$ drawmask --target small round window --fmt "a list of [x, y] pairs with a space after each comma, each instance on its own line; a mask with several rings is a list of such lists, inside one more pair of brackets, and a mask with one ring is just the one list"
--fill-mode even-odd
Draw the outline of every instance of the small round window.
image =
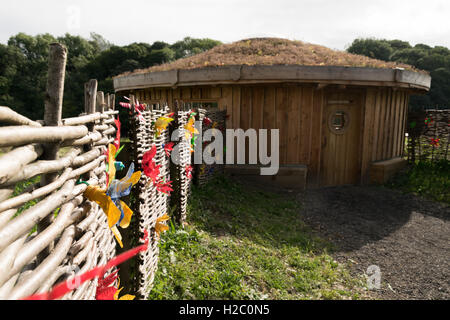
[[340, 134], [344, 133], [348, 126], [349, 122], [349, 117], [347, 113], [343, 111], [337, 111], [335, 112], [330, 114], [328, 121], [328, 125], [330, 130], [336, 134]]

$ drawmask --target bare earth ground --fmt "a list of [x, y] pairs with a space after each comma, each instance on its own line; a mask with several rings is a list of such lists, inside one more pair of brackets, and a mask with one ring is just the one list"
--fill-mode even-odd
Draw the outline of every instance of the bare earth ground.
[[331, 254], [342, 263], [351, 263], [351, 271], [356, 275], [363, 275], [371, 265], [377, 265], [381, 272], [381, 289], [372, 292], [374, 297], [380, 299], [450, 299], [450, 207], [411, 195], [405, 195], [399, 192], [380, 187], [345, 186], [308, 190], [296, 196], [302, 204], [301, 217], [321, 236], [331, 240], [336, 246], [336, 251]]

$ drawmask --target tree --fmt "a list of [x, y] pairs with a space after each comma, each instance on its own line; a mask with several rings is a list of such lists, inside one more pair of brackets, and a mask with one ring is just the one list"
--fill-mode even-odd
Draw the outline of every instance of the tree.
[[378, 40], [372, 39], [356, 39], [347, 50], [352, 53], [359, 54], [387, 61], [392, 61], [404, 63], [429, 72], [432, 78], [432, 85], [428, 94], [421, 96], [412, 96], [410, 102], [410, 107], [414, 109], [422, 107], [435, 108], [448, 108], [450, 104], [450, 51], [448, 48], [441, 46], [432, 47], [425, 44], [417, 44], [413, 47], [407, 42], [399, 40], [388, 40], [382, 39]]
[[175, 52], [175, 59], [177, 59], [193, 55], [205, 51], [209, 50], [216, 46], [221, 44], [221, 41], [214, 40], [207, 38], [201, 39], [197, 39], [189, 37], [186, 37], [182, 40], [174, 43], [171, 47]]
[[98, 80], [98, 91], [113, 92], [113, 82], [112, 77], [125, 72], [149, 67], [169, 62], [175, 59], [207, 50], [221, 43], [216, 40], [187, 38], [172, 45], [162, 41], [157, 41], [152, 44], [144, 43], [134, 43], [124, 46], [115, 46], [98, 34], [92, 32], [89, 39], [69, 34], [56, 38], [49, 34], [43, 34], [32, 36], [22, 33], [10, 37], [7, 45], [0, 44], [0, 104], [9, 106], [18, 112], [34, 120], [43, 118], [45, 88], [47, 79], [48, 59], [48, 49], [51, 42], [62, 42], [68, 50], [63, 106], [63, 117], [75, 116], [83, 111], [84, 91], [84, 83], [93, 78]]
[[387, 61], [389, 61], [393, 50], [390, 44], [384, 40], [368, 39], [355, 39], [352, 44], [347, 50], [350, 53], [364, 55], [371, 58]]

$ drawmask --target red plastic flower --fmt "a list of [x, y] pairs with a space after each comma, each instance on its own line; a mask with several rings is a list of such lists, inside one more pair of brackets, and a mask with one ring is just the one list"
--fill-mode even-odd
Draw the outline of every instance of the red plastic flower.
[[190, 165], [186, 165], [185, 171], [186, 169], [186, 175], [188, 179], [192, 179], [193, 176], [192, 175], [193, 167]]
[[435, 139], [431, 138], [430, 144], [435, 147], [438, 147], [440, 142], [440, 139], [439, 138]]
[[164, 145], [164, 150], [168, 158], [169, 156], [170, 158], [170, 154], [173, 149], [174, 143], [175, 142], [170, 142]]
[[[138, 100], [136, 100], [135, 106], [135, 110], [137, 114], [140, 121], [145, 121], [145, 119], [143, 117], [141, 112], [145, 110], [146, 105], [144, 104], [140, 104]], [[131, 110], [131, 104], [129, 103], [123, 102], [119, 102], [119, 105], [123, 107]], [[123, 97], [129, 101], [130, 99], [127, 97]]]
[[172, 181], [165, 182], [159, 181], [156, 185], [157, 190], [160, 192], [170, 195], [170, 191], [171, 193], [173, 191], [172, 186]]
[[209, 126], [212, 122], [212, 121], [209, 117], [205, 117], [203, 120], [203, 124], [206, 126]]
[[102, 279], [98, 279], [98, 284], [96, 292], [96, 300], [114, 300], [114, 294], [116, 293], [117, 289], [116, 287], [112, 286], [111, 286], [118, 277], [118, 270], [115, 271], [108, 276]]
[[119, 118], [119, 117], [116, 119], [114, 119], [114, 122], [117, 128], [116, 135], [116, 139], [115, 137], [114, 143], [113, 143], [116, 148], [116, 150], [119, 150], [120, 146], [120, 136], [121, 124]]
[[145, 175], [150, 178], [153, 183], [156, 184], [158, 180], [158, 177], [160, 173], [160, 169], [161, 165], [156, 165], [156, 164], [153, 158], [155, 157], [156, 153], [156, 147], [154, 144], [151, 149], [145, 153], [144, 153], [142, 161], [142, 168], [144, 172]]

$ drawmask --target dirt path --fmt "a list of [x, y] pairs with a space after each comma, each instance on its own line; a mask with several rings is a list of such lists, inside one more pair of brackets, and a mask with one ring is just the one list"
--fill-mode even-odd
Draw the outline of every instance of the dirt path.
[[303, 206], [301, 213], [303, 219], [321, 235], [336, 244], [337, 249], [333, 254], [339, 262], [352, 263], [351, 271], [358, 275], [364, 274], [370, 265], [379, 266], [381, 273], [381, 289], [373, 291], [375, 297], [383, 299], [450, 299], [450, 207], [409, 195], [404, 195], [399, 192], [379, 187], [346, 186], [309, 190], [297, 196]]

